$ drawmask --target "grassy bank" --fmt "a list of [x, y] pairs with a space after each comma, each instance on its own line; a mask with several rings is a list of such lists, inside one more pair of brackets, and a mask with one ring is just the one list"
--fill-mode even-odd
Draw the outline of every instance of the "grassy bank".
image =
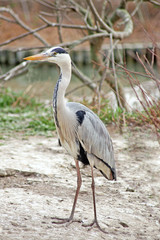
[[[1, 88], [0, 93], [0, 138], [3, 138], [3, 134], [12, 134], [15, 132], [21, 132], [25, 135], [37, 135], [52, 136], [55, 130], [55, 126], [53, 116], [53, 112], [51, 104], [46, 104], [38, 102], [35, 98], [31, 98], [22, 92], [14, 92], [7, 88]], [[153, 124], [151, 118], [144, 112], [138, 112], [138, 111], [131, 113], [124, 112], [119, 108], [114, 112], [111, 108], [106, 100], [102, 99], [100, 107], [100, 111], [98, 111], [98, 104], [94, 100], [89, 103], [83, 99], [83, 104], [87, 106], [91, 109], [98, 114], [101, 119], [106, 125], [111, 123], [120, 128], [125, 125], [127, 126], [131, 125], [150, 126]], [[160, 111], [156, 109], [156, 118], [160, 117]], [[155, 113], [155, 109], [153, 108], [147, 111]]]
[[55, 127], [53, 117], [52, 107], [50, 106], [46, 106], [46, 105], [36, 101], [34, 98], [31, 98], [25, 95], [21, 92], [16, 93], [7, 88], [8, 89], [2, 88], [0, 91], [0, 132], [1, 136], [3, 133], [8, 134], [9, 134], [13, 132], [22, 132], [26, 135], [42, 135], [51, 136], [53, 131], [55, 130]]

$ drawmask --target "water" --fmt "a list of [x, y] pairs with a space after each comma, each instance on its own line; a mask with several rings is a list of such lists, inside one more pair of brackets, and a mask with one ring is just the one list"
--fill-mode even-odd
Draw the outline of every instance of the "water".
[[[35, 63], [31, 63], [28, 68], [28, 72], [25, 74], [5, 82], [5, 87], [10, 87], [12, 90], [17, 91], [25, 91], [29, 92], [30, 95], [40, 99], [51, 99], [53, 94], [54, 87], [59, 76], [59, 68], [52, 64], [40, 63], [39, 64]], [[91, 93], [91, 89], [90, 91], [89, 88], [84, 87], [72, 93], [73, 97], [75, 95], [82, 96], [87, 94], [87, 95]], [[82, 84], [73, 74], [72, 77], [71, 82], [67, 90], [68, 91], [69, 91]], [[91, 67], [89, 66], [83, 66], [83, 73], [91, 77], [95, 76], [93, 71]], [[1, 66], [1, 74], [3, 74], [12, 68], [4, 65], [5, 66]]]
[[[24, 91], [31, 96], [33, 96], [41, 100], [46, 99], [52, 99], [53, 91], [54, 87], [59, 76], [59, 70], [57, 66], [53, 64], [43, 63], [35, 63], [31, 62], [28, 68], [28, 73], [25, 74], [10, 80], [5, 83], [5, 87], [10, 87], [12, 90], [17, 91]], [[97, 71], [93, 69], [94, 68], [90, 65], [84, 65], [79, 67], [81, 71], [88, 76], [93, 80], [97, 80]], [[90, 89], [88, 87], [84, 87], [77, 90], [70, 95], [73, 96], [79, 96], [77, 97], [87, 96], [92, 94]], [[67, 90], [68, 91], [69, 91], [82, 84], [79, 79], [77, 79], [73, 74], [72, 77], [71, 82]], [[129, 82], [124, 72], [120, 71], [118, 75], [122, 78], [121, 83], [125, 86], [129, 86]], [[129, 67], [131, 70], [144, 73], [144, 69], [139, 65], [137, 64], [135, 64]], [[13, 67], [9, 66], [11, 67], [5, 66], [1, 66], [0, 70], [0, 74], [2, 74], [6, 72]], [[110, 90], [109, 86], [105, 83], [104, 82], [102, 90], [106, 92]], [[145, 78], [138, 76], [138, 80], [142, 81], [146, 80]]]

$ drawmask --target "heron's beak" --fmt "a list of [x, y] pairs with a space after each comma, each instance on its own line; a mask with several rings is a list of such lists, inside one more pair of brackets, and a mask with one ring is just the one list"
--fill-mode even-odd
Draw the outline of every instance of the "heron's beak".
[[41, 53], [39, 54], [34, 55], [24, 58], [24, 60], [31, 60], [31, 61], [35, 60], [39, 61], [37, 60], [45, 60], [49, 57]]

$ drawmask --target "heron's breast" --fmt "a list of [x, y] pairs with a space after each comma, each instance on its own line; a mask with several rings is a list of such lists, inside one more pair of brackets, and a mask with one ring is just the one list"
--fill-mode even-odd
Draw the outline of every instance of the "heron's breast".
[[65, 119], [61, 120], [62, 119], [58, 118], [58, 123], [59, 123], [57, 127], [57, 131], [62, 145], [67, 151], [67, 152], [75, 158], [77, 156], [78, 146], [77, 148], [76, 133], [76, 129], [72, 121], [65, 121]]

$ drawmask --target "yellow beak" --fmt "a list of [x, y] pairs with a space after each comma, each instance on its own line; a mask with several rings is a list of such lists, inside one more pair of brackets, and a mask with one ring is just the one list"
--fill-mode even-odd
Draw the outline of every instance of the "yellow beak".
[[36, 61], [40, 60], [44, 60], [48, 58], [48, 57], [42, 54], [38, 54], [34, 55], [24, 58], [24, 60], [32, 60], [30, 61], [34, 60], [38, 60]]

